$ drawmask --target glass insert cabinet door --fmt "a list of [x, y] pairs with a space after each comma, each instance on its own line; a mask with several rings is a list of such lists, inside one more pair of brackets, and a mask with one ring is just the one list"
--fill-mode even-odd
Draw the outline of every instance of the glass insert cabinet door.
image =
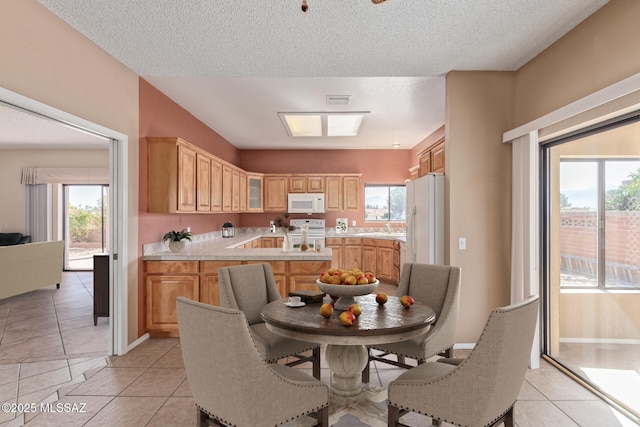
[[640, 415], [640, 123], [608, 129], [565, 142], [561, 141], [543, 149], [546, 181], [544, 187], [546, 208], [544, 214], [545, 256], [544, 271], [547, 307], [545, 353], [597, 389], [636, 413]]

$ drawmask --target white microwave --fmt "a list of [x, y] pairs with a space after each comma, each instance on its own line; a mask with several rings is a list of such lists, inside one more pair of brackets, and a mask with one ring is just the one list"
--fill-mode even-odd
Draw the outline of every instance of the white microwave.
[[324, 193], [288, 193], [288, 213], [305, 213], [309, 214], [318, 213], [325, 213]]

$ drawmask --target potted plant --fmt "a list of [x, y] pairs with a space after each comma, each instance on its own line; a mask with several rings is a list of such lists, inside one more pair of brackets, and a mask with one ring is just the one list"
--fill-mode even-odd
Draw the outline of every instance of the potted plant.
[[178, 252], [185, 248], [186, 239], [187, 240], [191, 241], [192, 233], [184, 229], [180, 231], [175, 231], [175, 230], [168, 232], [163, 235], [163, 242], [169, 240], [169, 249], [173, 252]]

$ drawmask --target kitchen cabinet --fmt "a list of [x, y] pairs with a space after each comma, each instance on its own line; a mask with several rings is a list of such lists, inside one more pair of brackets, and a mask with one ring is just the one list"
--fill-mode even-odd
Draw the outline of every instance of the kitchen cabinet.
[[247, 195], [248, 193], [247, 209], [245, 209], [249, 212], [263, 212], [263, 176], [256, 174], [247, 174]]
[[281, 248], [283, 244], [283, 237], [262, 237], [260, 240], [260, 247], [265, 248]]
[[153, 336], [178, 336], [178, 330], [176, 308], [176, 297], [183, 296], [196, 301], [200, 299], [200, 279], [198, 274], [199, 268], [197, 261], [178, 262], [167, 261], [153, 263], [145, 262], [146, 312], [146, 327]]
[[239, 212], [247, 212], [247, 207], [248, 197], [247, 176], [246, 172], [240, 170], [238, 174], [239, 178], [238, 180], [238, 184], [239, 206]]
[[343, 238], [343, 259], [343, 268], [348, 269], [358, 268], [362, 269], [362, 243], [360, 238]]
[[264, 175], [264, 212], [287, 212], [288, 179], [288, 176], [284, 175]]
[[392, 283], [399, 283], [400, 273], [401, 268], [400, 267], [400, 249], [401, 245], [399, 241], [394, 241], [393, 250], [394, 250], [393, 255], [393, 272]]
[[323, 193], [325, 190], [325, 180], [324, 176], [316, 175], [308, 175], [307, 178], [307, 192], [312, 193]]
[[218, 268], [226, 266], [241, 265], [243, 261], [201, 261], [199, 266], [201, 274], [200, 287], [200, 302], [212, 305], [220, 306], [219, 287]]
[[196, 153], [196, 169], [197, 173], [196, 186], [196, 202], [197, 200], [196, 210], [199, 211], [207, 212], [211, 210], [211, 161], [210, 157], [200, 153]]
[[213, 212], [222, 212], [223, 178], [222, 163], [212, 158], [211, 161], [211, 205], [210, 210]]
[[304, 290], [319, 291], [316, 282], [320, 273], [328, 270], [331, 266], [331, 262], [327, 261], [289, 261], [288, 292], [298, 290]]
[[378, 277], [377, 267], [376, 244], [374, 239], [362, 238], [362, 270], [374, 272]]
[[325, 177], [325, 210], [330, 211], [357, 211], [360, 206], [360, 175], [333, 175]]
[[196, 212], [196, 171], [197, 167], [196, 152], [189, 144], [179, 138], [147, 138], [148, 144], [148, 212], [191, 213]]
[[325, 247], [332, 249], [332, 256], [331, 267], [335, 269], [344, 268], [343, 263], [343, 238], [330, 238], [326, 237], [325, 240]]
[[393, 268], [394, 264], [394, 254], [393, 241], [389, 240], [376, 240], [376, 276], [381, 280], [388, 282], [394, 280], [394, 272]]
[[431, 172], [436, 172], [445, 173], [445, 142], [444, 138], [442, 138], [433, 144], [419, 153], [418, 152], [419, 168], [419, 178]]
[[233, 171], [231, 167], [227, 165], [223, 165], [222, 170], [222, 212], [232, 212], [233, 196]]
[[240, 194], [239, 187], [240, 189], [239, 180], [239, 171], [235, 168], [231, 168], [232, 179], [231, 190], [232, 195], [231, 197], [232, 201], [231, 210], [233, 212], [240, 212]]
[[360, 207], [360, 176], [343, 176], [343, 193], [344, 197], [343, 210], [346, 211], [358, 211]]
[[293, 175], [288, 177], [288, 193], [307, 193], [307, 177], [302, 175]]
[[409, 169], [410, 179], [412, 181], [413, 181], [419, 178], [419, 173], [420, 167], [419, 165], [415, 165]]
[[338, 211], [342, 210], [343, 189], [342, 184], [342, 178], [339, 176], [325, 176], [325, 211]]

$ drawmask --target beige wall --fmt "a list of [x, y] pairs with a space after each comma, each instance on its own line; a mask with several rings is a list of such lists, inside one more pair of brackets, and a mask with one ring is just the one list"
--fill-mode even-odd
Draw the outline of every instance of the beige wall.
[[[475, 343], [481, 332], [490, 310], [509, 303], [510, 275], [511, 189], [511, 146], [502, 142], [502, 132], [512, 126], [513, 73], [489, 72], [451, 72], [446, 77], [446, 166], [448, 235], [446, 248], [449, 264], [461, 267], [462, 273], [461, 315], [459, 321], [456, 343]], [[458, 250], [458, 240], [461, 236], [467, 238], [467, 250]]]
[[25, 220], [26, 216], [25, 207], [25, 186], [20, 183], [22, 167], [62, 167], [67, 168], [82, 165], [89, 168], [94, 167], [104, 168], [109, 166], [108, 150], [58, 150], [54, 151], [40, 150], [0, 150], [0, 180], [2, 187], [0, 195], [4, 201], [9, 199], [10, 203], [0, 203], [0, 232], [20, 232], [24, 233], [26, 226]]
[[640, 58], [638, 44], [640, 40], [640, 2], [636, 0], [611, 0], [609, 3], [523, 67], [516, 73], [515, 96], [515, 126], [521, 125], [630, 76], [640, 72]]
[[128, 169], [129, 186], [128, 211], [128, 276], [129, 320], [128, 329], [129, 343], [137, 338], [137, 222], [138, 178], [138, 76], [62, 21], [34, 0], [3, 0], [0, 5], [0, 87], [9, 90], [129, 136], [127, 150], [129, 165], [122, 165]]

